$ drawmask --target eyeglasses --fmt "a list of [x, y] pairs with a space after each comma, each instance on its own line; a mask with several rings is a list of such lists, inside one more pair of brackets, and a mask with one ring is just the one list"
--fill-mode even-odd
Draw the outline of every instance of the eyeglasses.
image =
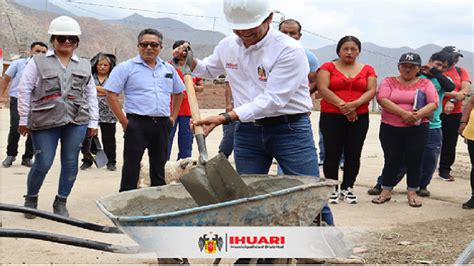
[[138, 46], [142, 48], [142, 49], [146, 49], [149, 46], [154, 49], [156, 49], [162, 46], [161, 45], [161, 44], [157, 42], [145, 43], [147, 42], [140, 42], [142, 43], [138, 43]]
[[59, 43], [65, 43], [68, 39], [70, 42], [70, 43], [74, 44], [79, 42], [79, 40], [78, 36], [61, 35], [56, 35], [55, 38]]

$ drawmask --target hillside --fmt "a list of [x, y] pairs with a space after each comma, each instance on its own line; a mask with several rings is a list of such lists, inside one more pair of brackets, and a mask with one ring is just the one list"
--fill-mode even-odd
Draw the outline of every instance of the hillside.
[[[198, 30], [182, 22], [168, 18], [150, 18], [137, 14], [133, 14], [120, 20], [100, 20], [89, 17], [75, 17], [81, 25], [83, 33], [78, 51], [78, 55], [89, 58], [100, 51], [116, 53], [119, 61], [125, 60], [136, 55], [136, 37], [141, 29], [148, 27], [156, 28], [164, 34], [164, 49], [161, 55], [164, 60], [170, 59], [172, 43], [176, 40], [183, 39], [189, 40], [192, 44], [196, 57], [202, 58], [212, 53], [215, 46], [225, 35], [218, 32]], [[51, 1], [48, 5], [48, 12], [44, 11], [45, 1], [27, 0], [0, 0], [0, 10], [7, 11], [0, 16], [0, 42], [4, 51], [5, 58], [9, 60], [9, 55], [19, 54], [18, 50], [25, 51], [29, 49], [29, 45], [32, 41], [39, 40], [48, 43], [47, 27], [49, 22], [61, 12], [68, 14], [68, 11], [56, 6]], [[362, 43], [363, 50], [358, 61], [375, 67], [380, 80], [384, 77], [397, 74], [397, 64], [399, 56], [405, 52], [414, 51], [420, 54], [425, 63], [431, 54], [443, 48], [431, 43], [415, 49], [408, 47], [392, 48], [382, 47], [373, 43]], [[330, 61], [336, 57], [336, 44], [322, 47], [313, 51], [318, 57], [321, 63]], [[464, 55], [459, 65], [467, 68], [473, 77], [473, 52], [463, 51]], [[5, 14], [9, 16], [20, 47], [19, 50], [16, 44], [12, 29]]]
[[[166, 60], [170, 59], [172, 43], [177, 39], [185, 38], [190, 40], [193, 45], [194, 50], [197, 57], [203, 57], [211, 54], [217, 41], [225, 36], [220, 33], [211, 32], [210, 36], [203, 35], [205, 31], [196, 31], [192, 27], [187, 28], [187, 32], [194, 32], [187, 37], [186, 31], [177, 31], [181, 34], [174, 34], [174, 39], [167, 35], [168, 32], [176, 32], [174, 27], [163, 26], [163, 21], [169, 21], [178, 22], [171, 19], [154, 19], [146, 18], [138, 15], [134, 15], [121, 22], [103, 21], [88, 17], [73, 17], [80, 23], [82, 32], [81, 41], [77, 53], [83, 57], [90, 58], [99, 51], [115, 53], [120, 62], [136, 55], [136, 38], [140, 30], [146, 27], [153, 27], [161, 31], [164, 35], [164, 49], [161, 56]], [[5, 58], [8, 59], [12, 55], [23, 53], [28, 50], [31, 42], [36, 41], [42, 41], [49, 44], [49, 37], [47, 33], [49, 22], [59, 14], [29, 8], [15, 3], [11, 0], [2, 0], [0, 3], [0, 10], [5, 10], [13, 26], [10, 28], [7, 16], [5, 15], [0, 16], [1, 25], [6, 25], [0, 28], [0, 42], [4, 50]], [[202, 41], [198, 38], [192, 39], [191, 36], [204, 36], [206, 41]], [[13, 34], [12, 27], [19, 44], [19, 48], [16, 44], [15, 37]], [[135, 24], [131, 21], [126, 21], [131, 18]]]
[[[398, 73], [397, 66], [398, 60], [401, 54], [411, 51], [419, 53], [422, 58], [422, 62], [424, 63], [428, 62], [430, 56], [434, 53], [441, 50], [444, 47], [432, 44], [428, 44], [415, 49], [409, 47], [391, 48], [382, 47], [372, 43], [362, 43], [362, 51], [359, 58], [359, 62], [371, 65], [375, 68], [380, 80], [385, 77], [395, 75]], [[336, 44], [327, 46], [311, 51], [318, 57], [320, 63], [330, 61], [337, 57], [336, 52]], [[474, 57], [472, 52], [462, 51], [464, 56], [460, 61], [458, 65], [467, 68], [472, 78], [474, 75], [474, 63]]]

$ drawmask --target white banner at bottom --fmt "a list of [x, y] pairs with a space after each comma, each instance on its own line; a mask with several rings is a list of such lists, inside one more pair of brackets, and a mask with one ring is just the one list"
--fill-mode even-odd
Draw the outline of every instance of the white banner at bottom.
[[333, 227], [121, 227], [123, 231], [141, 246], [145, 252], [152, 252], [161, 258], [283, 258], [322, 258], [349, 257], [352, 249], [340, 229]]

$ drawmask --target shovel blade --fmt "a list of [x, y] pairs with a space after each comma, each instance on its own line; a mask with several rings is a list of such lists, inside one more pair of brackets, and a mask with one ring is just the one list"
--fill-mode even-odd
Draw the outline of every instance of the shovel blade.
[[105, 166], [108, 162], [108, 160], [107, 156], [103, 150], [98, 150], [95, 157], [95, 163], [97, 167], [97, 168], [101, 168]]
[[253, 192], [245, 183], [232, 166], [225, 155], [222, 153], [214, 157], [207, 162], [205, 166], [207, 175], [209, 180], [209, 184], [212, 189], [215, 193], [221, 202], [226, 201], [253, 196], [254, 194]]
[[186, 174], [180, 178], [181, 183], [190, 194], [196, 203], [201, 206], [218, 203], [219, 200], [215, 193], [210, 186], [208, 179], [206, 175], [205, 169], [202, 165], [198, 165], [192, 169]]

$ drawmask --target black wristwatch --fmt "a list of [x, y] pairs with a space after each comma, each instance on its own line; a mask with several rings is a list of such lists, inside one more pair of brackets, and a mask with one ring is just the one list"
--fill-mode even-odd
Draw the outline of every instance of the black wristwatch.
[[230, 115], [226, 112], [218, 114], [224, 116], [225, 120], [224, 119], [223, 125], [226, 125], [230, 123], [231, 121], [232, 123], [232, 119]]

